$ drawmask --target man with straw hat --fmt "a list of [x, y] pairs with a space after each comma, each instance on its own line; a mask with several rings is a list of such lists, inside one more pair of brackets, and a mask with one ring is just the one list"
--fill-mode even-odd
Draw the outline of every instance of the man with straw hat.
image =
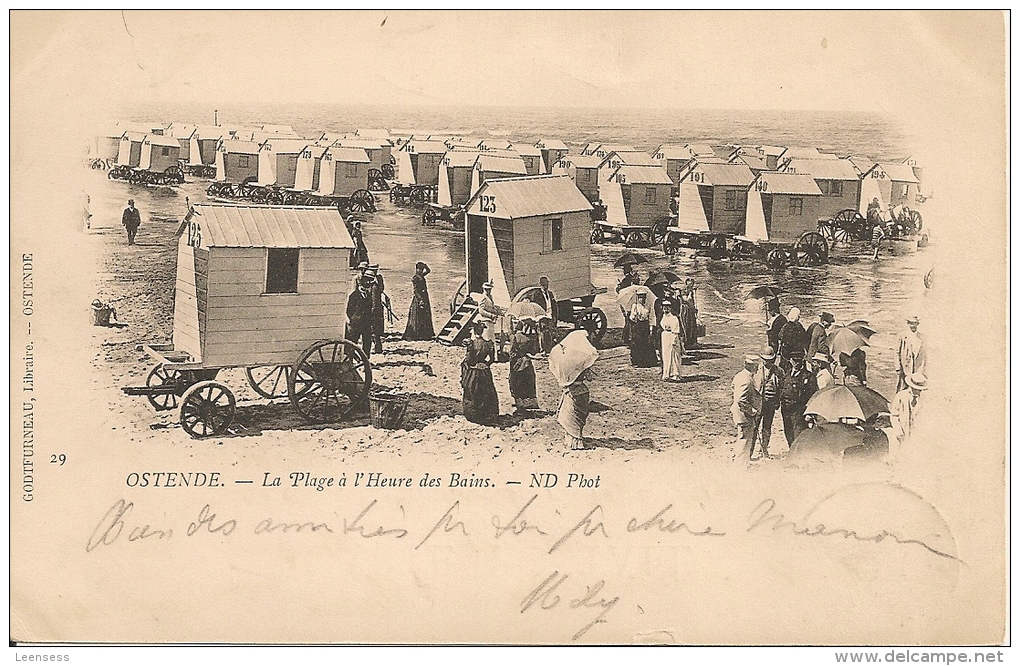
[[570, 332], [559, 344], [554, 347], [549, 356], [549, 368], [562, 390], [561, 402], [557, 412], [557, 420], [565, 432], [565, 445], [572, 450], [578, 450], [586, 448], [583, 436], [583, 429], [587, 420], [590, 396], [586, 381], [592, 373], [592, 368], [598, 357], [598, 352], [591, 344], [584, 329]]
[[919, 373], [914, 373], [906, 377], [907, 387], [895, 395], [890, 406], [890, 418], [892, 428], [900, 447], [909, 437], [912, 431], [919, 408], [919, 398], [922, 392], [928, 388], [926, 375]]
[[786, 373], [776, 363], [776, 352], [772, 347], [768, 347], [759, 355], [763, 363], [755, 377], [755, 385], [761, 395], [762, 404], [759, 422], [761, 430], [759, 434], [762, 457], [766, 458], [770, 457], [768, 449], [775, 413], [780, 408], [780, 385]]
[[734, 448], [735, 460], [748, 462], [753, 451], [756, 437], [756, 428], [761, 410], [761, 396], [757, 389], [754, 378], [758, 367], [758, 358], [753, 355], [747, 355], [744, 360], [744, 368], [736, 374], [732, 382], [733, 396], [733, 402], [731, 408], [731, 414], [737, 429], [737, 440]]
[[900, 335], [898, 343], [897, 370], [897, 391], [903, 391], [908, 385], [906, 378], [915, 373], [923, 373], [925, 369], [926, 354], [922, 335], [918, 332], [919, 318], [914, 314], [905, 319], [909, 329]]

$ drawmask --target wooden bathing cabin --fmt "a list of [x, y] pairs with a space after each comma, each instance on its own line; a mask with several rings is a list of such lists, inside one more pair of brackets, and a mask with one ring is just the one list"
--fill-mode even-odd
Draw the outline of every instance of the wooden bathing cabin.
[[848, 210], [859, 211], [861, 200], [861, 179], [853, 165], [847, 159], [820, 159], [816, 160], [792, 159], [784, 165], [783, 172], [810, 175], [814, 180], [821, 193], [818, 209], [818, 220], [829, 220], [841, 211]]
[[181, 150], [180, 142], [176, 138], [169, 136], [148, 135], [143, 139], [138, 167], [151, 172], [161, 173], [171, 167], [178, 166]]
[[233, 367], [255, 365], [291, 366], [301, 352], [317, 341], [343, 337], [349, 282], [349, 252], [354, 246], [342, 218], [331, 208], [195, 204], [185, 219], [178, 247], [177, 272], [172, 346], [206, 367]]
[[409, 185], [436, 186], [438, 182], [440, 165], [443, 157], [449, 149], [442, 141], [412, 139], [403, 144], [397, 152], [396, 157], [396, 179], [400, 184]]
[[524, 160], [519, 156], [496, 155], [489, 152], [483, 152], [478, 155], [472, 169], [471, 191], [472, 195], [478, 191], [484, 183], [491, 179], [511, 178], [529, 175]]
[[749, 168], [743, 164], [716, 163], [696, 160], [682, 178], [679, 190], [678, 227], [685, 231], [741, 235], [744, 228], [747, 204], [747, 191], [755, 177]]
[[554, 166], [553, 175], [568, 175], [589, 202], [596, 202], [599, 198], [599, 166], [602, 162], [602, 158], [591, 156], [578, 156], [569, 155], [562, 157]]
[[768, 170], [778, 170], [780, 162], [780, 156], [786, 151], [786, 147], [780, 146], [762, 145], [757, 147], [757, 152], [765, 159]]
[[367, 138], [348, 137], [339, 139], [334, 144], [338, 146], [348, 148], [360, 149], [364, 151], [369, 159], [369, 169], [382, 170], [384, 164], [391, 164], [391, 147], [388, 140], [378, 140]]
[[912, 205], [916, 200], [920, 183], [912, 167], [906, 164], [891, 162], [878, 162], [862, 173], [862, 191], [861, 198], [862, 214], [866, 214], [867, 205], [876, 195], [882, 207], [882, 215], [887, 215], [889, 206]]
[[543, 173], [552, 175], [554, 166], [558, 161], [569, 153], [569, 147], [563, 142], [557, 139], [541, 139], [535, 143], [535, 147], [539, 149], [542, 159]]
[[765, 241], [784, 244], [795, 243], [806, 233], [816, 231], [822, 197], [822, 193], [811, 175], [779, 172], [763, 172], [754, 179], [748, 190], [746, 220], [745, 228], [738, 235], [753, 241]]
[[141, 161], [142, 145], [147, 135], [143, 133], [131, 131], [125, 131], [120, 139], [117, 160], [117, 164], [133, 168], [138, 167]]
[[661, 167], [661, 163], [650, 155], [642, 151], [633, 150], [629, 151], [612, 151], [605, 156], [599, 166], [600, 172], [609, 175], [623, 165], [636, 166]]
[[245, 141], [224, 139], [220, 141], [216, 156], [216, 180], [234, 183], [241, 183], [248, 179], [255, 180], [259, 177], [259, 145], [252, 141]]
[[687, 145], [675, 144], [662, 144], [653, 151], [652, 156], [666, 171], [674, 187], [678, 186], [684, 170], [696, 157]]
[[176, 123], [169, 124], [164, 133], [165, 136], [176, 138], [179, 142], [180, 148], [180, 159], [186, 164], [196, 164], [192, 159], [199, 159], [199, 155], [192, 156], [192, 150], [193, 142], [197, 140], [198, 132], [197, 126], [192, 124]]
[[328, 150], [329, 146], [309, 144], [299, 154], [295, 171], [294, 189], [305, 192], [314, 192], [318, 190], [321, 172], [321, 164], [324, 153]]
[[441, 164], [438, 183], [437, 204], [449, 208], [454, 208], [462, 206], [469, 200], [472, 193], [472, 179], [475, 165], [480, 154], [478, 150], [450, 150], [445, 154]]
[[493, 284], [493, 299], [496, 305], [506, 309], [517, 296], [538, 286], [540, 277], [547, 276], [558, 301], [565, 307], [570, 299], [593, 298], [596, 291], [591, 282], [589, 234], [590, 203], [566, 175], [542, 175], [487, 180], [466, 204], [465, 264], [467, 300], [459, 306], [437, 337], [439, 341], [455, 344], [464, 338], [466, 326], [474, 319], [484, 283], [491, 280]]
[[282, 137], [270, 139], [261, 144], [259, 148], [258, 165], [258, 179], [257, 184], [261, 186], [278, 186], [286, 188], [295, 188], [297, 167], [301, 155], [310, 142], [306, 139], [291, 139]]
[[509, 148], [520, 156], [524, 164], [527, 171], [527, 175], [537, 175], [542, 174], [544, 169], [542, 152], [538, 147], [522, 143], [520, 144], [511, 144]]
[[615, 169], [600, 181], [599, 196], [606, 208], [606, 223], [613, 228], [631, 226], [644, 227], [667, 226], [670, 215], [670, 206], [672, 182], [662, 166], [635, 165], [623, 164]]
[[368, 172], [370, 161], [364, 150], [359, 148], [350, 148], [338, 146], [331, 146], [321, 155], [318, 194], [326, 196], [336, 196], [347, 197], [359, 190], [368, 190]]

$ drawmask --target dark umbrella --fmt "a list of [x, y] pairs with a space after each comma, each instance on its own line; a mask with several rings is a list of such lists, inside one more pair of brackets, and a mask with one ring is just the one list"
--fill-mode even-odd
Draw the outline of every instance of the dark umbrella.
[[868, 342], [863, 335], [847, 327], [842, 327], [836, 329], [828, 335], [828, 340], [831, 354], [835, 357], [842, 353], [850, 354], [857, 349], [865, 346], [869, 346]]
[[845, 328], [853, 331], [870, 343], [870, 338], [878, 332], [870, 327], [867, 321], [863, 320], [856, 320], [846, 325]]
[[649, 287], [656, 285], [667, 285], [682, 280], [681, 276], [669, 270], [657, 270], [652, 272], [646, 280], [644, 284]]
[[632, 252], [627, 252], [619, 257], [614, 264], [614, 268], [621, 268], [628, 265], [634, 265], [642, 263], [647, 263], [647, 259]]
[[788, 459], [793, 461], [814, 460], [830, 461], [848, 457], [869, 457], [873, 455], [880, 455], [888, 451], [888, 438], [882, 431], [867, 428], [863, 429], [843, 423], [822, 423], [801, 432], [791, 445]]
[[769, 299], [778, 297], [783, 292], [780, 288], [768, 285], [761, 285], [752, 289], [746, 296], [747, 299]]
[[876, 391], [865, 386], [851, 385], [835, 385], [819, 391], [812, 396], [806, 405], [805, 413], [819, 416], [830, 422], [834, 422], [844, 418], [852, 418], [866, 421], [881, 413], [889, 413], [889, 403], [887, 399]]

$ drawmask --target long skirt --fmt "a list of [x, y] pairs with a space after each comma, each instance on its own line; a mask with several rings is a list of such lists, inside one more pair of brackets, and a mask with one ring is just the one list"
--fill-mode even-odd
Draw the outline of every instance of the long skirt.
[[654, 367], [658, 365], [658, 360], [648, 321], [631, 321], [631, 334], [630, 353], [632, 365], [636, 367]]
[[538, 410], [535, 369], [530, 358], [521, 358], [513, 360], [510, 365], [509, 384], [511, 394], [514, 399], [516, 410]]
[[470, 421], [483, 424], [493, 423], [497, 418], [499, 413], [498, 397], [493, 381], [491, 370], [487, 367], [482, 368], [470, 367], [462, 367], [463, 409], [465, 417]]
[[416, 293], [412, 298], [409, 310], [406, 328], [403, 336], [405, 340], [414, 341], [432, 340], [435, 336], [430, 303], [427, 295], [420, 299]]
[[584, 449], [583, 430], [589, 413], [589, 391], [586, 385], [580, 381], [563, 388], [561, 401], [557, 414], [557, 421], [563, 428], [566, 434], [566, 441], [569, 448], [574, 449]]
[[684, 338], [684, 347], [687, 349], [692, 349], [698, 346], [697, 326], [696, 309], [688, 304], [685, 303], [681, 305], [680, 320]]
[[662, 358], [662, 376], [663, 380], [679, 380], [682, 376], [682, 357], [683, 349], [680, 343], [677, 333], [671, 331], [663, 330], [661, 334]]

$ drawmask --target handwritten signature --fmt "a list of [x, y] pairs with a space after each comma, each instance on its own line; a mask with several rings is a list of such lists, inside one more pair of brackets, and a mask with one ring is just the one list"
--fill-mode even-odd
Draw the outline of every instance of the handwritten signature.
[[552, 611], [556, 609], [575, 611], [594, 609], [597, 613], [592, 620], [580, 628], [571, 638], [576, 641], [597, 625], [607, 622], [606, 617], [621, 599], [618, 595], [608, 599], [601, 594], [606, 582], [601, 579], [590, 585], [585, 585], [585, 592], [572, 599], [564, 606], [560, 605], [563, 598], [557, 591], [569, 579], [569, 574], [554, 571], [522, 600], [520, 612], [523, 614], [533, 608], [543, 611]]

